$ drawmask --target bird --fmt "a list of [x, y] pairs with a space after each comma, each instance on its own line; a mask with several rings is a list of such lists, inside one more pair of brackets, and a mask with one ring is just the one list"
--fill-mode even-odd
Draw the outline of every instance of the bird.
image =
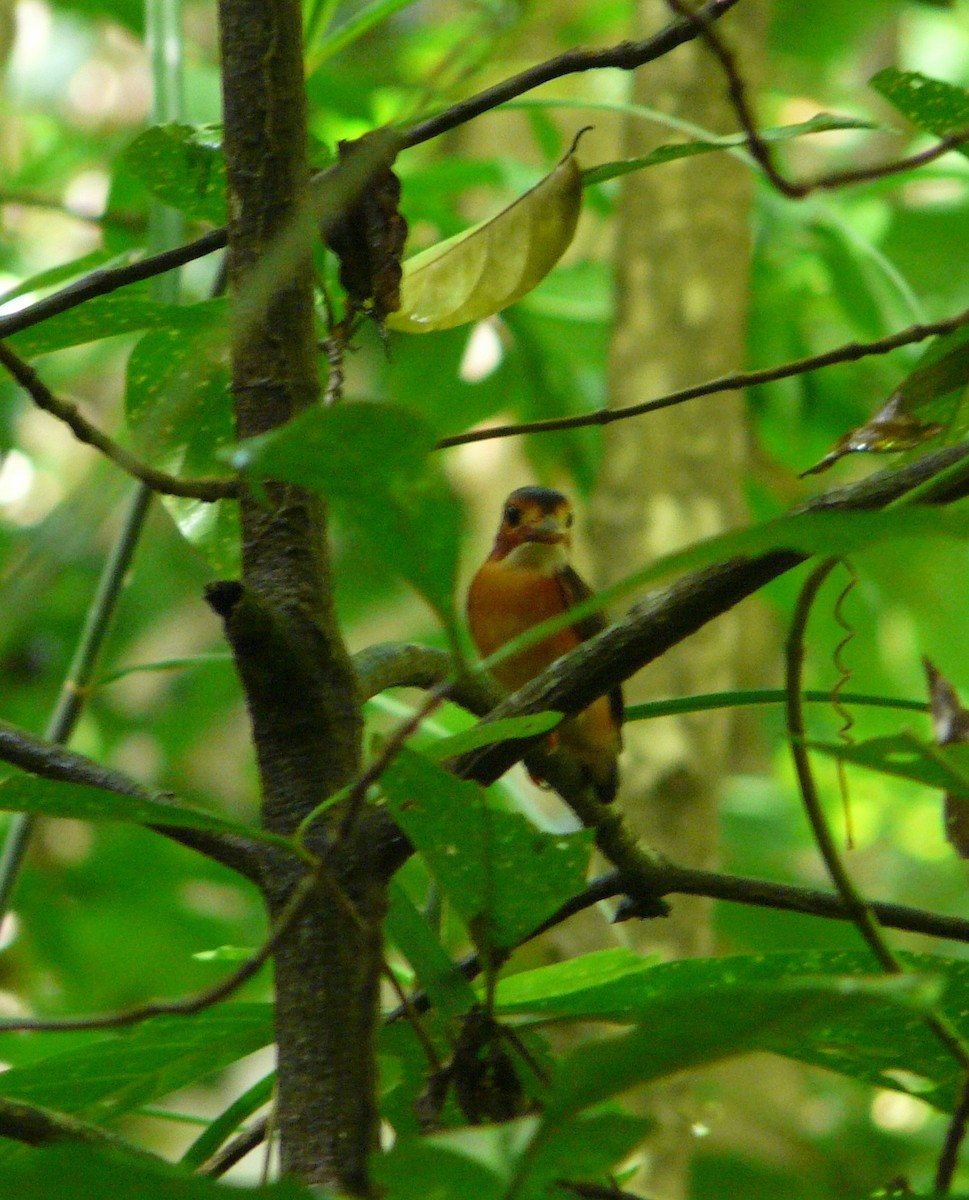
[[[512, 491], [504, 503], [500, 525], [492, 550], [471, 581], [467, 598], [468, 627], [479, 654], [485, 659], [514, 638], [542, 621], [565, 612], [594, 594], [570, 564], [571, 534], [574, 518], [570, 503], [562, 493], [545, 487], [529, 486]], [[552, 737], [554, 748], [559, 748], [581, 766], [599, 801], [607, 804], [615, 798], [619, 781], [617, 760], [622, 746], [623, 694], [618, 686], [563, 723]], [[509, 690], [515, 691], [581, 643], [606, 628], [606, 620], [599, 612], [583, 618], [491, 668], [493, 676]]]

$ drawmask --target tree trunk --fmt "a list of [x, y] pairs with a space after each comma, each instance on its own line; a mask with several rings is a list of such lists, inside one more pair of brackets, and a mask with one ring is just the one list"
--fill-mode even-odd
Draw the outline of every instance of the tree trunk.
[[[354, 677], [333, 610], [324, 508], [318, 499], [294, 486], [271, 484], [266, 499], [242, 499], [243, 585], [222, 585], [212, 602], [224, 618], [246, 693], [260, 770], [264, 826], [287, 835], [326, 797], [354, 776], [361, 762], [361, 716]], [[283, 1170], [355, 1194], [367, 1194], [366, 1158], [376, 1144], [375, 1035], [381, 957], [379, 927], [385, 893], [367, 849], [366, 813], [355, 833], [327, 851], [329, 887], [280, 945], [275, 959], [278, 1059], [277, 1121]], [[229, 210], [229, 278], [237, 301], [254, 267], [283, 231], [289, 230], [309, 179], [299, 0], [221, 0], [220, 11]], [[319, 390], [309, 249], [306, 245], [297, 267], [280, 285], [232, 348], [232, 378], [238, 435], [243, 438], [274, 428], [315, 402]], [[264, 887], [270, 916], [278, 915], [301, 872], [290, 857], [271, 856], [264, 865]], [[323, 851], [341, 814], [318, 823], [313, 849]]]
[[[621, 199], [616, 252], [618, 311], [610, 363], [610, 405], [628, 405], [743, 366], [749, 251], [750, 170], [725, 155], [708, 155], [629, 175]], [[598, 580], [609, 583], [656, 556], [743, 522], [741, 482], [746, 440], [741, 397], [728, 393], [607, 426], [604, 439], [604, 460], [590, 521]], [[714, 713], [670, 718], [627, 728], [621, 800], [649, 843], [683, 864], [713, 869], [717, 856], [717, 799], [730, 765], [731, 724], [728, 716]], [[694, 41], [636, 74], [633, 100], [717, 132], [737, 128], [718, 69], [704, 45]], [[729, 614], [656, 663], [626, 689], [629, 702], [736, 687], [742, 649], [737, 615]], [[648, 1190], [663, 1198], [685, 1194], [690, 1150], [688, 1098], [676, 1087], [663, 1097], [650, 1094], [650, 1107], [660, 1119], [660, 1131], [649, 1144]], [[711, 942], [708, 901], [678, 897], [669, 919], [638, 926], [628, 935], [639, 945], [671, 958], [708, 954]], [[670, 137], [668, 132], [631, 115], [627, 122], [621, 157], [641, 156]], [[658, 28], [670, 14], [663, 0], [640, 0], [638, 32]], [[747, 5], [741, 49], [745, 62], [757, 42]], [[736, 23], [724, 33], [738, 43]]]

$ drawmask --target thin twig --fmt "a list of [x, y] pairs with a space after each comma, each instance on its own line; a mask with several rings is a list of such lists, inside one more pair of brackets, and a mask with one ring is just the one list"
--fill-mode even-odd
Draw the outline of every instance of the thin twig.
[[198, 1174], [214, 1178], [219, 1178], [261, 1144], [267, 1136], [270, 1124], [269, 1116], [264, 1116], [240, 1133], [231, 1141], [221, 1148], [198, 1168]]
[[37, 406], [67, 425], [78, 440], [98, 450], [128, 474], [141, 482], [154, 492], [211, 502], [236, 497], [240, 491], [236, 479], [204, 478], [192, 480], [181, 479], [150, 466], [125, 449], [82, 416], [76, 405], [55, 397], [34, 369], [0, 341], [0, 363], [28, 394]]
[[826, 367], [856, 361], [866, 357], [885, 354], [906, 345], [914, 344], [932, 337], [946, 335], [969, 323], [969, 308], [955, 316], [938, 322], [916, 324], [889, 336], [866, 343], [853, 342], [823, 353], [776, 366], [748, 372], [738, 372], [672, 392], [652, 400], [616, 408], [602, 408], [580, 415], [483, 428], [443, 438], [436, 443], [435, 449], [443, 449], [471, 443], [534, 433], [552, 432], [589, 426], [602, 426], [680, 404], [699, 397], [727, 391], [739, 390], [803, 374]]
[[746, 136], [748, 150], [774, 187], [790, 199], [801, 199], [818, 190], [833, 190], [860, 183], [870, 182], [913, 170], [932, 162], [969, 141], [969, 128], [962, 128], [942, 138], [935, 146], [910, 156], [869, 167], [827, 173], [802, 182], [788, 180], [775, 165], [771, 148], [759, 132], [745, 83], [732, 54], [714, 28], [710, 19], [703, 9], [695, 10], [681, 0], [665, 0], [671, 11], [690, 22], [717, 60], [727, 80], [730, 101]]

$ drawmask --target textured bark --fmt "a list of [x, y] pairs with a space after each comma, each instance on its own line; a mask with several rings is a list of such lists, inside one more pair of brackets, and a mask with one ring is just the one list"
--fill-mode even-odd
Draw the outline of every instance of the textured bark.
[[[617, 253], [618, 319], [611, 350], [609, 404], [618, 407], [743, 367], [751, 184], [750, 171], [725, 155], [712, 155], [630, 175], [624, 189], [619, 218]], [[631, 422], [615, 422], [604, 433], [604, 463], [593, 504], [591, 531], [600, 582], [610, 582], [654, 557], [743, 522], [741, 479], [746, 440], [740, 395], [705, 398]], [[717, 795], [730, 763], [731, 715], [706, 713], [654, 721], [628, 730], [621, 801], [651, 846], [692, 867], [712, 868], [717, 859]], [[695, 41], [636, 74], [633, 100], [719, 133], [736, 128], [719, 72], [705, 47]], [[627, 688], [630, 701], [737, 687], [741, 649], [738, 617], [731, 613], [665, 656]], [[690, 1151], [690, 1124], [679, 1086], [655, 1107], [661, 1128], [650, 1144], [649, 1190], [664, 1198], [683, 1194]], [[677, 898], [670, 920], [638, 925], [629, 937], [670, 957], [701, 955], [710, 951], [709, 901]], [[621, 157], [641, 156], [670, 135], [640, 120], [628, 120]], [[726, 19], [721, 33], [747, 52], [756, 45], [754, 12], [745, 4], [742, 24]], [[635, 36], [669, 17], [669, 8], [662, 0], [639, 0]]]
[[[267, 500], [242, 499], [243, 583], [215, 596], [246, 690], [261, 778], [264, 825], [288, 834], [322, 799], [352, 778], [360, 763], [361, 719], [355, 681], [332, 606], [324, 511], [318, 499], [291, 485], [270, 485]], [[384, 890], [369, 861], [367, 824], [359, 822], [355, 834], [329, 855], [330, 874], [354, 903], [356, 914], [324, 895], [281, 945], [275, 960], [279, 1084], [277, 1106], [283, 1170], [357, 1194], [367, 1193], [366, 1159], [376, 1140], [374, 1039], [380, 962], [379, 924]], [[220, 0], [229, 213], [229, 276], [235, 298], [243, 295], [252, 270], [283, 233], [291, 229], [309, 179], [299, 0]], [[244, 335], [233, 346], [232, 377], [239, 437], [251, 436], [281, 424], [316, 400], [318, 383], [308, 245], [258, 313], [247, 312]], [[269, 914], [278, 914], [292, 887], [296, 870], [287, 859], [266, 862], [263, 877]], [[322, 850], [328, 831], [321, 822], [315, 848]]]

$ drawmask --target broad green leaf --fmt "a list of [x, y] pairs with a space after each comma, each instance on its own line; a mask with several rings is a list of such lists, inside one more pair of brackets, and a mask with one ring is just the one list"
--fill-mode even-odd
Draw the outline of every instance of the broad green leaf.
[[423, 751], [437, 761], [459, 756], [481, 747], [503, 741], [531, 738], [554, 729], [562, 721], [562, 713], [544, 712], [521, 717], [503, 718], [487, 724], [480, 724], [434, 743]]
[[166, 797], [162, 794], [139, 796], [121, 795], [92, 786], [44, 778], [5, 765], [0, 771], [0, 811], [13, 811], [90, 821], [119, 821], [133, 824], [191, 828], [231, 834], [260, 842], [292, 847], [288, 840]]
[[402, 332], [428, 333], [483, 319], [509, 306], [537, 285], [555, 265], [572, 240], [581, 206], [582, 174], [571, 152], [536, 186], [495, 217], [404, 261], [400, 310], [387, 316], [386, 327]]
[[35, 292], [42, 291], [93, 271], [107, 267], [126, 265], [131, 260], [132, 254], [114, 255], [107, 250], [99, 249], [67, 262], [37, 273], [0, 294], [0, 306], [4, 306], [16, 298]]
[[561, 1180], [585, 1180], [608, 1177], [609, 1172], [640, 1143], [654, 1125], [653, 1120], [619, 1112], [599, 1111], [591, 1113], [579, 1113], [568, 1119], [540, 1126], [541, 1135], [519, 1165], [520, 1189], [516, 1194], [524, 1200], [566, 1200], [576, 1195], [571, 1189], [554, 1186]]
[[[137, 1158], [118, 1152], [73, 1144], [33, 1150], [21, 1160], [6, 1166], [0, 1184], [0, 1200], [102, 1200], [213, 1200], [223, 1200], [236, 1194], [237, 1189], [227, 1188], [212, 1178], [193, 1176], [183, 1169], [159, 1159], [154, 1162], [147, 1156]], [[259, 1200], [324, 1200], [333, 1193], [313, 1191], [289, 1178], [237, 1192], [239, 1196]]]
[[[825, 978], [787, 980], [657, 996], [642, 1014], [642, 1023], [626, 1034], [580, 1047], [562, 1062], [549, 1094], [546, 1119], [550, 1124], [637, 1086], [686, 1069], [751, 1051], [783, 1049], [811, 1039], [826, 1041], [837, 1023], [873, 1024], [889, 1022], [891, 1027], [905, 1017], [923, 1012], [935, 1001], [939, 987], [922, 977], [897, 976], [879, 979]], [[960, 1075], [958, 1066], [950, 1062], [953, 1075]]]
[[[743, 148], [747, 143], [746, 134], [739, 133], [707, 140], [700, 140], [684, 143], [662, 145], [643, 157], [601, 164], [582, 171], [582, 186], [597, 184], [633, 172], [687, 157], [730, 149]], [[822, 113], [802, 123], [763, 130], [760, 135], [766, 142], [779, 142], [811, 134], [836, 131], [874, 128], [872, 123], [845, 116]]]
[[358, 402], [308, 410], [277, 431], [245, 441], [227, 456], [235, 467], [253, 477], [286, 480], [319, 491], [331, 501], [343, 519], [350, 523], [386, 567], [413, 584], [449, 626], [454, 624], [454, 595], [462, 522], [460, 508], [438, 465], [428, 457], [435, 441], [432, 430], [417, 416], [389, 404]]
[[[878, 968], [866, 951], [816, 951], [734, 956], [659, 964], [616, 948], [500, 979], [496, 991], [496, 1013], [559, 1020], [604, 1020], [650, 1026], [665, 1019], [666, 1010], [679, 1008], [687, 1016], [717, 998], [732, 1015], [744, 1005], [737, 999], [753, 987], [814, 985], [819, 977], [852, 976], [866, 983]], [[926, 1025], [917, 1008], [907, 1013], [894, 1010], [891, 996], [883, 1003], [874, 997], [869, 1004], [850, 1005], [819, 1027], [774, 1026], [766, 1038], [747, 1049], [766, 1049], [837, 1072], [872, 1085], [913, 1092], [941, 1109], [948, 1109], [956, 1102], [960, 1070]], [[917, 954], [903, 954], [904, 963], [921, 978], [941, 978], [946, 985], [941, 1005], [965, 1038], [969, 1033], [969, 963], [956, 959]]]
[[122, 160], [133, 175], [140, 180], [155, 198], [190, 217], [221, 225], [226, 221], [226, 195], [225, 170], [221, 147], [221, 129], [216, 126], [191, 126], [175, 122], [151, 127], [140, 134], [123, 153]]
[[191, 318], [185, 316], [193, 309], [149, 300], [127, 289], [123, 293], [94, 297], [83, 304], [51, 317], [43, 322], [11, 336], [10, 345], [20, 355], [28, 359], [43, 354], [120, 335], [151, 329], [184, 328]]
[[415, 845], [481, 946], [512, 947], [583, 886], [593, 839], [590, 831], [553, 835], [537, 830], [521, 815], [494, 808], [479, 785], [460, 780], [421, 754], [404, 749], [394, 760], [380, 781], [396, 821]]
[[[969, 127], [969, 93], [964, 89], [913, 71], [900, 71], [892, 66], [879, 72], [869, 81], [871, 86], [921, 130], [943, 137]], [[969, 143], [958, 148], [961, 154], [969, 155]]]
[[920, 739], [910, 732], [904, 731], [896, 735], [877, 738], [851, 745], [814, 742], [807, 743], [812, 750], [886, 774], [910, 780], [969, 799], [969, 744], [938, 746], [927, 740]]
[[[220, 1070], [273, 1041], [272, 1007], [268, 1004], [232, 1003], [209, 1009], [192, 1016], [155, 1018], [118, 1035], [21, 1067], [16, 1067], [0, 1075], [0, 1095], [48, 1107], [98, 1123], [110, 1121]], [[4, 1039], [21, 1036], [13, 1033], [0, 1036], [0, 1058]]]
[[479, 1002], [474, 990], [453, 963], [426, 918], [416, 907], [398, 880], [391, 880], [388, 909], [384, 924], [387, 935], [397, 948], [407, 959], [436, 1010], [446, 1016], [462, 1016]]
[[[499, 1200], [506, 1195], [512, 1155], [516, 1157], [528, 1137], [520, 1132], [521, 1121], [501, 1125], [454, 1130], [426, 1137], [414, 1136], [399, 1138], [389, 1152], [375, 1157], [371, 1162], [374, 1180], [380, 1192], [397, 1200], [454, 1200], [457, 1196], [477, 1200]], [[529, 1119], [528, 1134], [532, 1131], [535, 1119]]]
[[400, 1137], [392, 1150], [374, 1161], [375, 1178], [385, 1193], [396, 1200], [452, 1200], [456, 1197], [490, 1200], [512, 1195], [518, 1200], [565, 1200], [576, 1193], [554, 1186], [560, 1179], [588, 1181], [604, 1175], [639, 1142], [650, 1126], [650, 1121], [618, 1113], [579, 1114], [552, 1127], [542, 1127], [536, 1117], [527, 1117], [499, 1124], [449, 1130], [426, 1137]]

